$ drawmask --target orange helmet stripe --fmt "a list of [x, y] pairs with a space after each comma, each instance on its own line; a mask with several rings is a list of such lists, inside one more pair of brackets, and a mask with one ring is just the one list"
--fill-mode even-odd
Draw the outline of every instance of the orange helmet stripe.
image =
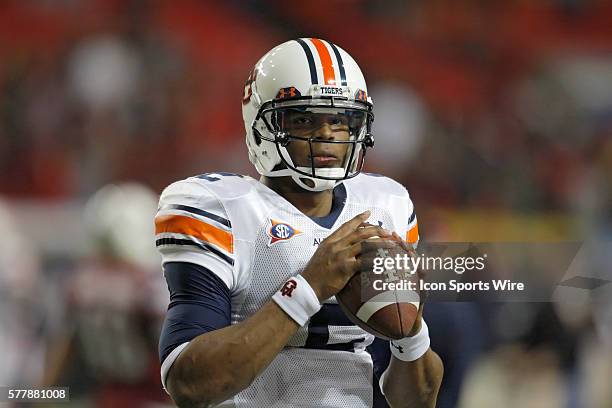
[[310, 40], [314, 45], [316, 49], [318, 54], [323, 68], [324, 80], [325, 85], [336, 85], [336, 81], [334, 69], [332, 59], [328, 49], [323, 42], [319, 39], [311, 38]]

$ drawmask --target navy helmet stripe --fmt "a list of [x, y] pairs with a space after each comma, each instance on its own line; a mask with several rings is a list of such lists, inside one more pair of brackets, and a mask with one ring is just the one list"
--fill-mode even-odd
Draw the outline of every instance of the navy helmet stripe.
[[312, 52], [307, 44], [301, 39], [296, 39], [296, 41], [300, 44], [304, 51], [308, 60], [312, 84], [317, 84], [318, 82], [317, 70]]
[[227, 219], [203, 210], [196, 208], [188, 206], [177, 204], [170, 204], [161, 208], [160, 211], [176, 209], [176, 210], [180, 210], [188, 212], [208, 218], [213, 220], [221, 224], [231, 228], [231, 222]]
[[202, 250], [213, 253], [222, 259], [229, 264], [233, 266], [234, 264], [234, 260], [211, 246], [206, 244], [186, 239], [166, 238], [161, 238], [156, 240], [156, 246], [158, 247], [164, 245], [192, 246], [196, 247]]
[[345, 86], [347, 85], [346, 74], [343, 61], [339, 51], [335, 44], [328, 42], [328, 43], [331, 47], [337, 59], [340, 76], [341, 82], [341, 86]]

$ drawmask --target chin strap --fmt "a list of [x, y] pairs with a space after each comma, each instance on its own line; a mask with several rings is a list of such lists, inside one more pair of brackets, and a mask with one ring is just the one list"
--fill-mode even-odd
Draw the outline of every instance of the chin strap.
[[[306, 190], [316, 192], [332, 189], [344, 180], [331, 180], [315, 178], [297, 173], [290, 169], [282, 169], [270, 172], [265, 176], [270, 177], [283, 177], [290, 176], [297, 185]], [[315, 168], [316, 174], [321, 176], [338, 178], [343, 176], [346, 171], [342, 168]], [[306, 172], [311, 171], [311, 167], [297, 167], [298, 170]]]
[[[333, 189], [337, 185], [343, 181], [341, 180], [331, 180], [319, 179], [292, 174], [292, 178], [297, 185], [306, 190], [316, 192], [328, 190]], [[303, 181], [305, 179], [314, 183], [312, 187], [307, 184]]]
[[[337, 185], [341, 183], [346, 172], [346, 169], [342, 167], [336, 167], [332, 168], [315, 168], [315, 175], [318, 176], [332, 178], [332, 180], [326, 179], [322, 179], [301, 174], [289, 168], [270, 171], [265, 175], [269, 177], [283, 177], [290, 176], [297, 185], [308, 191], [318, 192], [332, 189]], [[284, 146], [280, 148], [288, 155], [284, 158], [290, 166], [294, 166], [293, 161]], [[301, 167], [295, 166], [296, 169], [304, 173], [311, 173], [313, 168], [304, 166]]]

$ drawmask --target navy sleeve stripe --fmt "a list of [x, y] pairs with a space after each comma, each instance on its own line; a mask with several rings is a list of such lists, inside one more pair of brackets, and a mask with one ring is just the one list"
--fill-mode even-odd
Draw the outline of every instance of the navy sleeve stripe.
[[161, 208], [160, 211], [176, 209], [177, 210], [185, 211], [211, 219], [221, 224], [231, 228], [231, 222], [227, 219], [212, 213], [197, 208], [184, 205], [174, 204], [170, 204]]
[[211, 246], [205, 243], [187, 239], [167, 238], [161, 238], [156, 240], [156, 248], [165, 245], [190, 246], [193, 246], [202, 250], [213, 253], [233, 267], [234, 263], [234, 260], [220, 251]]
[[159, 346], [159, 356], [162, 363], [172, 350], [181, 344], [190, 341], [199, 335], [225, 327], [231, 324], [231, 295], [230, 291], [223, 281], [215, 274], [203, 266], [182, 262], [169, 262], [164, 265], [164, 272], [170, 293], [170, 302], [160, 337]]
[[408, 224], [412, 223], [416, 217], [416, 212], [413, 211], [413, 212], [408, 221]]

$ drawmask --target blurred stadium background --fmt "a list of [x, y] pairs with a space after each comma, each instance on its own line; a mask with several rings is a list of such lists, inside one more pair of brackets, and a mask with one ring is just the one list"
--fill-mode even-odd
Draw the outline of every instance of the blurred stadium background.
[[[110, 407], [161, 407], [170, 403], [160, 387], [156, 343], [167, 295], [151, 233], [157, 195], [170, 182], [190, 175], [221, 170], [256, 175], [247, 160], [240, 102], [244, 82], [253, 63], [274, 45], [302, 35], [331, 39], [354, 56], [365, 72], [375, 104], [376, 147], [368, 157], [367, 170], [392, 176], [408, 186], [417, 208], [423, 241], [611, 241], [612, 226], [612, 2], [602, 0], [430, 1], [317, 0], [300, 2], [243, 0], [214, 1], [196, 0], [4, 0], [0, 2], [0, 351], [0, 385], [70, 385], [73, 406]], [[567, 307], [557, 304], [431, 304], [426, 308], [433, 344], [445, 361], [446, 371], [439, 407], [612, 408], [612, 306], [584, 302]], [[610, 270], [611, 252], [598, 254], [601, 267]]]

